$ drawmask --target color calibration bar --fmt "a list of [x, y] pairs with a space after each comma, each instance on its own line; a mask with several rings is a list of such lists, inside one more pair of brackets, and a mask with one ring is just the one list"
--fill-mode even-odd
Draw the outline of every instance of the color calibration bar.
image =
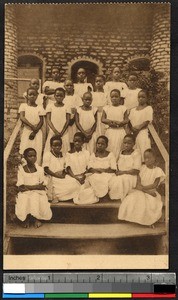
[[160, 299], [167, 298], [176, 298], [176, 294], [166, 294], [142, 293], [98, 293], [80, 294], [82, 293], [76, 294], [70, 294], [66, 293], [64, 294], [60, 293], [56, 294], [3, 294], [3, 299], [29, 299], [27, 298], [34, 299], [81, 299], [102, 298], [117, 298], [115, 299], [122, 298], [142, 298], [140, 299], [147, 298], [162, 298]]

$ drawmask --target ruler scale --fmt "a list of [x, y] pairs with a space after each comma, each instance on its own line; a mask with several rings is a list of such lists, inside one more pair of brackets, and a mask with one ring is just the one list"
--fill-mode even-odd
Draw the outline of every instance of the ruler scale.
[[41, 299], [64, 299], [110, 298], [176, 298], [176, 273], [135, 273], [137, 272], [129, 273], [130, 272], [123, 273], [115, 272], [111, 273], [107, 272], [91, 273], [84, 272], [76, 273], [62, 273], [4, 273], [3, 278], [3, 298], [20, 299], [30, 298]]

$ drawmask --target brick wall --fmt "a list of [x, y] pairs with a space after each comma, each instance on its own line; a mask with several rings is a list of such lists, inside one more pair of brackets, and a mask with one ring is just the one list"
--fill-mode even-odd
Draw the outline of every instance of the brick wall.
[[41, 15], [39, 9], [36, 13], [38, 17], [38, 22], [32, 18], [32, 10], [22, 11], [22, 8], [18, 9], [18, 49], [19, 53], [27, 51], [33, 53], [37, 53], [43, 56], [47, 60], [46, 78], [50, 79], [50, 72], [52, 64], [61, 66], [61, 80], [65, 80], [66, 72], [68, 68], [67, 64], [76, 57], [85, 56], [99, 60], [103, 65], [103, 73], [108, 75], [114, 66], [118, 66], [122, 68], [127, 61], [128, 57], [140, 54], [146, 54], [150, 53], [152, 32], [152, 17], [150, 9], [144, 10], [140, 5], [132, 18], [128, 16], [133, 12], [128, 10], [129, 7], [122, 7], [115, 21], [112, 16], [115, 9], [114, 6], [110, 13], [102, 8], [103, 15], [95, 10], [95, 18], [88, 13], [90, 9], [88, 6], [87, 14], [85, 19], [86, 7], [81, 7], [80, 10], [73, 13], [73, 23], [69, 15], [67, 19], [67, 7], [58, 6], [54, 8], [59, 11], [56, 15], [54, 9], [45, 13], [45, 7], [43, 6], [43, 15]]
[[158, 71], [164, 72], [168, 76], [169, 76], [170, 70], [170, 9], [169, 4], [160, 4], [155, 7], [154, 13], [153, 32], [152, 42], [151, 53], [151, 64], [154, 69]]
[[4, 102], [5, 130], [5, 136], [8, 140], [9, 135], [14, 127], [16, 122], [17, 116], [17, 109], [18, 105], [17, 96], [17, 81], [7, 80], [9, 78], [17, 78], [17, 28], [16, 23], [15, 8], [12, 6], [7, 5], [5, 11], [5, 68], [4, 73], [5, 71], [5, 98]]

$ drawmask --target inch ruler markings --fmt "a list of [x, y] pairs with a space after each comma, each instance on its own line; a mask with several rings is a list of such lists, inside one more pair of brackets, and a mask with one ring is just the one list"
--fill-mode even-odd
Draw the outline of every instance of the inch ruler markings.
[[[129, 273], [130, 272], [124, 273], [93, 273], [81, 272], [79, 273], [32, 273], [28, 274], [24, 273], [4, 273], [3, 278], [3, 283], [4, 291], [3, 298], [7, 298], [8, 295], [15, 297], [15, 289], [17, 288], [19, 299], [26, 294], [25, 298], [29, 298], [28, 295], [35, 295], [42, 298], [110, 298], [139, 298], [139, 296], [143, 298], [154, 296], [159, 298], [175, 298], [176, 284], [176, 273], [135, 273], [137, 272]], [[21, 286], [21, 294], [19, 292]]]

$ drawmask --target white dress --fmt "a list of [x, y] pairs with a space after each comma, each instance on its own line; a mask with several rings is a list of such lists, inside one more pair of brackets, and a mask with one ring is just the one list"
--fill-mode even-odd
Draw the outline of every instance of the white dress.
[[[101, 198], [105, 196], [108, 192], [109, 188], [109, 182], [114, 175], [114, 173], [107, 173], [104, 172], [100, 174], [95, 173], [93, 174], [89, 174], [87, 177], [87, 179], [91, 186], [94, 191], [94, 194], [97, 196], [95, 197]], [[112, 152], [110, 152], [107, 157], [105, 157], [101, 158], [96, 156], [95, 153], [92, 154], [89, 161], [88, 168], [96, 168], [94, 169], [100, 168], [105, 169], [110, 168], [114, 170], [116, 170], [116, 160]]]
[[138, 100], [138, 95], [141, 90], [140, 88], [133, 89], [129, 89], [129, 87], [126, 91], [124, 102], [124, 104], [129, 112], [132, 108], [139, 106], [137, 105], [139, 105]]
[[[123, 127], [119, 128], [111, 128], [109, 127], [106, 131], [106, 133], [105, 134], [109, 141], [108, 148], [109, 151], [113, 152], [117, 161], [120, 152], [124, 137], [126, 134], [125, 130]], [[106, 114], [106, 118], [113, 121], [117, 121], [122, 122], [124, 119], [124, 115], [127, 109], [126, 108], [124, 105], [121, 105], [117, 106], [106, 106], [102, 109], [104, 110]]]
[[[70, 176], [66, 175], [65, 178], [59, 178], [53, 177], [48, 175], [48, 198], [52, 200], [58, 200], [63, 201], [67, 200], [72, 199], [77, 196], [78, 193], [80, 188], [80, 184], [73, 178]], [[62, 157], [56, 157], [50, 152], [48, 152], [44, 154], [43, 161], [43, 168], [48, 167], [51, 171], [55, 173], [59, 171], [63, 171], [65, 167], [65, 159]]]
[[[87, 150], [83, 149], [82, 150], [82, 151], [71, 153], [68, 152], [66, 155], [65, 162], [66, 160], [66, 168], [70, 166], [71, 169], [75, 176], [76, 175], [82, 175], [86, 172], [88, 165], [90, 157], [90, 153]], [[93, 191], [89, 185], [88, 186], [88, 182], [86, 182], [82, 185], [80, 185], [80, 188], [78, 194], [73, 199], [74, 203], [80, 205], [91, 204], [99, 201], [98, 200], [96, 198]]]
[[91, 90], [92, 92], [93, 88], [93, 87], [91, 83], [86, 83], [86, 82], [84, 83], [76, 83], [74, 84], [74, 88], [75, 94], [77, 94], [82, 98], [84, 93], [87, 92], [88, 92], [88, 86]]
[[[30, 147], [35, 149], [37, 153], [37, 163], [41, 165], [42, 146], [43, 139], [42, 134], [42, 130], [40, 129], [33, 140], [31, 140], [30, 141], [29, 136], [32, 132], [32, 130], [29, 126], [25, 125], [24, 125], [21, 137], [20, 148], [19, 150], [20, 154], [23, 154], [24, 150]], [[40, 106], [36, 106], [36, 107], [28, 105], [27, 103], [22, 103], [19, 108], [19, 113], [21, 112], [25, 112], [25, 118], [33, 125], [37, 125], [40, 121], [40, 116], [44, 116], [46, 114], [45, 113], [44, 109]]]
[[71, 153], [70, 152], [66, 153], [65, 160], [66, 169], [68, 167], [70, 167], [74, 175], [80, 175], [86, 172], [90, 156], [90, 154], [88, 150], [82, 149], [82, 151]]
[[126, 92], [128, 88], [126, 84], [123, 82], [108, 81], [104, 86], [104, 91], [106, 94], [108, 102], [108, 104], [111, 104], [110, 93], [113, 89], [118, 89], [120, 91], [121, 95], [121, 97], [125, 98]]
[[[130, 192], [122, 202], [120, 208], [119, 207], [118, 219], [124, 220], [144, 225], [151, 225], [158, 221], [161, 217], [162, 213], [162, 204], [161, 197], [157, 191], [155, 191], [156, 197], [150, 195], [141, 191], [135, 189]], [[161, 168], [157, 167], [151, 169], [144, 165], [143, 165], [140, 171], [141, 185], [146, 186], [154, 183], [156, 178], [160, 178], [160, 182], [164, 180], [165, 175]]]
[[[151, 106], [148, 106], [141, 110], [136, 110], [138, 109], [134, 108], [130, 111], [129, 118], [130, 121], [133, 127], [137, 126], [141, 124], [146, 121], [152, 122], [153, 118], [153, 110]], [[148, 129], [146, 128], [142, 130], [141, 129], [136, 138], [136, 147], [140, 150], [142, 158], [142, 161], [144, 161], [144, 152], [149, 148], [151, 148], [151, 144], [150, 139], [148, 135]]]
[[101, 121], [102, 114], [103, 108], [103, 107], [107, 105], [107, 98], [105, 93], [103, 92], [92, 92], [93, 101], [92, 102], [92, 106], [96, 107], [98, 108], [97, 119], [97, 127], [96, 132], [97, 136], [104, 135], [106, 130], [105, 126]]
[[[111, 180], [110, 179], [109, 190], [109, 195], [111, 199], [119, 199], [123, 200], [124, 197], [134, 188], [135, 188], [137, 180], [137, 175], [123, 174], [124, 175], [113, 176]], [[139, 151], [140, 150], [135, 149], [132, 153], [128, 155], [120, 154], [118, 162], [118, 169], [121, 171], [129, 171], [134, 169], [139, 170], [140, 170], [141, 166], [141, 155]]]
[[[51, 89], [55, 89], [54, 90], [58, 88], [64, 88], [64, 83], [54, 81], [50, 80], [51, 81], [45, 81], [42, 88], [44, 94], [45, 92], [45, 88], [48, 87]], [[55, 101], [54, 94], [50, 95], [48, 95], [49, 103], [50, 101], [54, 102]]]
[[[15, 211], [16, 215], [21, 221], [25, 221], [26, 218], [28, 214], [30, 214], [36, 218], [46, 220], [50, 220], [52, 216], [52, 214], [46, 193], [46, 191], [42, 190], [33, 190], [31, 191], [19, 192], [16, 201]], [[32, 186], [33, 185], [37, 185], [41, 183], [45, 184], [46, 178], [45, 180], [44, 172], [43, 168], [39, 166], [36, 163], [36, 167], [37, 171], [33, 173], [29, 173], [25, 172], [22, 166], [19, 167], [18, 173], [18, 177], [17, 186], [26, 185]]]
[[[84, 110], [80, 107], [77, 108], [77, 112], [79, 116], [79, 122], [82, 127], [84, 131], [87, 131], [91, 129], [95, 122], [95, 116], [97, 112], [97, 108], [92, 106], [92, 109], [90, 110]], [[95, 130], [92, 136], [92, 137], [89, 142], [84, 144], [83, 147], [90, 152], [90, 154], [94, 152], [96, 144], [96, 132]]]
[[[64, 104], [70, 112], [70, 118], [73, 119], [74, 117], [74, 109], [75, 109], [83, 104], [82, 99], [76, 94], [72, 95], [66, 95], [63, 102]], [[68, 129], [69, 135], [69, 139], [71, 144], [73, 141], [74, 135], [77, 131], [77, 128], [75, 122], [72, 126], [69, 125]]]
[[[61, 107], [56, 107], [54, 103], [49, 103], [46, 109], [46, 114], [49, 113], [51, 113], [51, 121], [56, 129], [60, 132], [61, 132], [66, 122], [66, 116], [68, 112], [70, 115], [70, 112], [65, 105]], [[62, 152], [64, 156], [70, 149], [70, 144], [69, 139], [68, 128], [63, 135], [62, 138]], [[55, 135], [51, 128], [50, 127], [49, 131], [45, 147], [44, 152], [50, 152], [50, 141], [51, 137]]]

